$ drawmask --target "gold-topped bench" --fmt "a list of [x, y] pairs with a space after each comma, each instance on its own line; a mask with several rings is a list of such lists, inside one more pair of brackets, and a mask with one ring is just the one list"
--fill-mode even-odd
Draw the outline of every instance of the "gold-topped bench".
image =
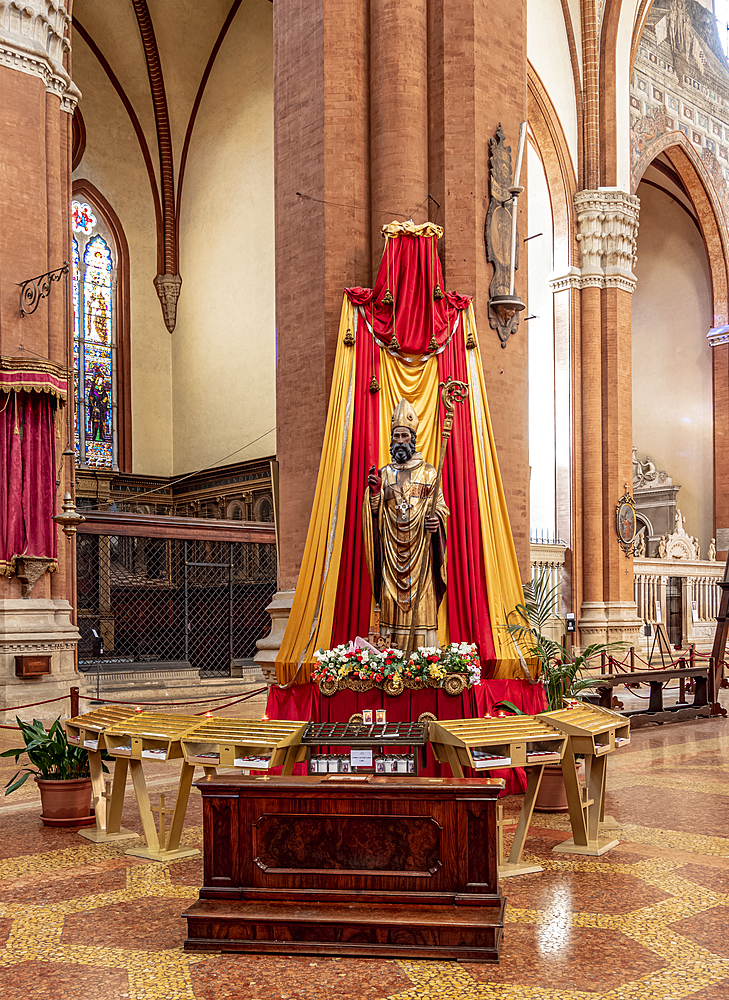
[[541, 866], [521, 862], [521, 858], [545, 764], [562, 762], [567, 739], [564, 734], [539, 716], [516, 715], [492, 718], [478, 718], [430, 722], [429, 733], [435, 759], [450, 765], [453, 777], [464, 777], [463, 767], [471, 767], [477, 772], [488, 772], [494, 769], [522, 767], [528, 768], [527, 788], [508, 859], [503, 861], [503, 813], [500, 805], [497, 838], [497, 850], [500, 877], [543, 871]]

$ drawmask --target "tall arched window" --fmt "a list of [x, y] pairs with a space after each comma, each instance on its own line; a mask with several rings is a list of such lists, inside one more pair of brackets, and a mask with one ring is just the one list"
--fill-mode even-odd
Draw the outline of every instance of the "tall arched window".
[[77, 463], [79, 467], [117, 469], [116, 304], [116, 284], [117, 262], [113, 238], [98, 211], [84, 201], [74, 200], [71, 206], [72, 229], [74, 340], [74, 361], [76, 424], [75, 428]]

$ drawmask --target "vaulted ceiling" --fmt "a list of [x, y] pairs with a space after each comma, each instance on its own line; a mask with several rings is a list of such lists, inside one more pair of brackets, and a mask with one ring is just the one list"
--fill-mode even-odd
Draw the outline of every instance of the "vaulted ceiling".
[[[74, 49], [88, 48], [117, 92], [136, 134], [148, 174], [157, 225], [157, 267], [159, 276], [179, 275], [178, 231], [186, 161], [197, 114], [217, 53], [243, 0], [118, 0], [75, 0], [73, 9]], [[174, 328], [174, 313], [165, 312], [168, 328]], [[83, 116], [83, 98], [79, 109]]]

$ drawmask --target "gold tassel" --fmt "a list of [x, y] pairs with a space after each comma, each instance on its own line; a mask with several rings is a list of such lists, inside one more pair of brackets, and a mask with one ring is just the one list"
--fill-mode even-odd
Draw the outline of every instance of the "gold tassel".
[[348, 328], [345, 335], [343, 339], [343, 344], [348, 347], [351, 347], [355, 345], [355, 341], [354, 337], [350, 328]]
[[389, 349], [395, 351], [400, 351], [400, 346], [398, 342], [394, 333], [393, 334], [389, 345]]
[[383, 297], [382, 305], [390, 306], [394, 305], [394, 298], [389, 288], [387, 288]]
[[428, 346], [428, 352], [432, 352], [437, 350], [439, 346], [434, 333], [431, 333], [431, 337]]
[[469, 325], [469, 330], [468, 337], [466, 343], [466, 347], [468, 350], [472, 350], [476, 348], [476, 342], [474, 338], [472, 330]]
[[379, 392], [381, 388], [374, 374], [373, 375], [370, 382], [369, 391], [373, 395]]
[[437, 301], [445, 298], [444, 294], [441, 288], [439, 283], [436, 283], [433, 294], [433, 299]]

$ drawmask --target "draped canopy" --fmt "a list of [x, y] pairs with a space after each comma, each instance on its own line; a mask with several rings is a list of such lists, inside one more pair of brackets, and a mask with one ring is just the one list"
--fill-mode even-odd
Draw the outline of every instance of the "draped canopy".
[[370, 465], [383, 466], [389, 461], [390, 417], [402, 397], [411, 402], [419, 418], [417, 448], [427, 462], [437, 467], [443, 414], [438, 385], [449, 377], [469, 385], [468, 402], [456, 404], [454, 424], [443, 471], [443, 493], [451, 513], [447, 530], [448, 588], [439, 613], [439, 640], [476, 642], [480, 651], [483, 677], [525, 677], [524, 664], [505, 627], [507, 616], [523, 596], [487, 403], [473, 309], [470, 298], [442, 291], [443, 277], [435, 243], [443, 231], [434, 225], [392, 224], [383, 228], [386, 244], [374, 289], [350, 288], [344, 294], [327, 422], [312, 513], [293, 606], [276, 665], [279, 684], [308, 682], [315, 652], [368, 634], [374, 602], [362, 544], [362, 503]]

